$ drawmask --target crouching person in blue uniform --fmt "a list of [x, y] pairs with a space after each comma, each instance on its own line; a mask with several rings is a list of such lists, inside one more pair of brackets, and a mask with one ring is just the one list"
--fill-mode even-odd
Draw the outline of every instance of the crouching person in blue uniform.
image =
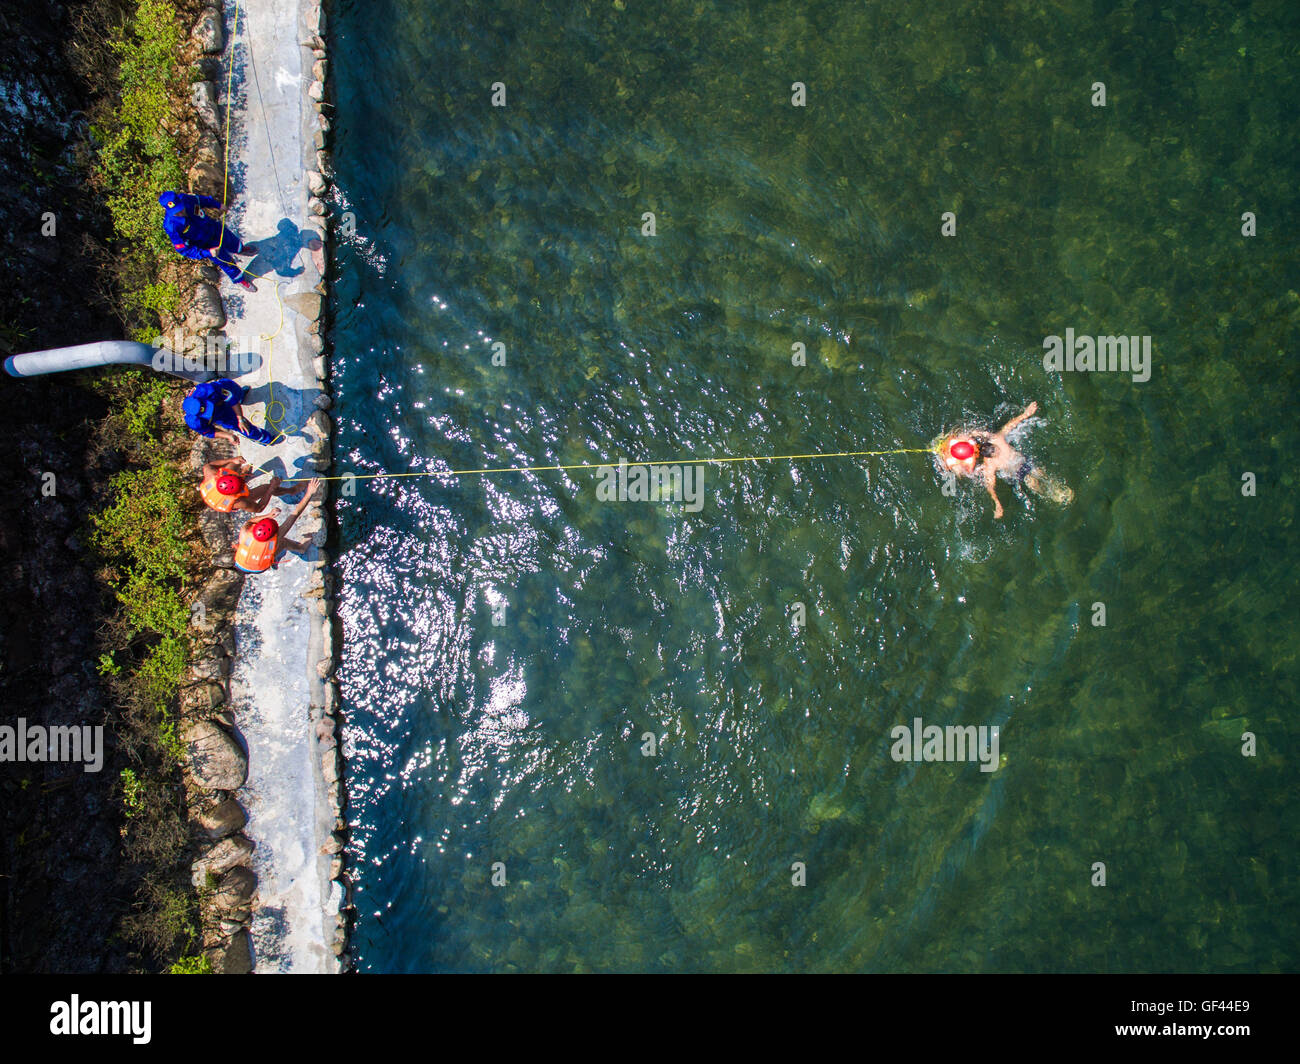
[[233, 380], [225, 378], [198, 384], [183, 401], [182, 408], [187, 427], [205, 437], [221, 439], [237, 445], [236, 432], [258, 443], [269, 444], [279, 437], [275, 434], [252, 425], [244, 415], [240, 405], [249, 391]]
[[227, 275], [231, 281], [250, 291], [257, 291], [244, 270], [233, 261], [236, 255], [250, 256], [256, 254], [256, 245], [244, 244], [239, 237], [219, 220], [207, 216], [204, 211], [224, 212], [225, 208], [219, 200], [210, 196], [167, 191], [160, 195], [159, 202], [165, 209], [163, 227], [177, 252], [192, 260], [211, 261]]

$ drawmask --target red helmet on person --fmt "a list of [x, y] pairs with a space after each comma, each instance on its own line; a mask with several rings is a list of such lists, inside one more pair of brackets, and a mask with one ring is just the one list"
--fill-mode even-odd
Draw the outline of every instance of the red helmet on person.
[[231, 496], [239, 494], [244, 489], [244, 481], [239, 477], [232, 474], [222, 474], [216, 478], [216, 485], [217, 489], [222, 495]]
[[973, 457], [976, 453], [975, 448], [970, 442], [963, 440], [958, 440], [950, 445], [949, 450], [950, 455], [958, 460], [963, 461]]
[[266, 542], [272, 539], [278, 532], [278, 524], [273, 518], [264, 518], [256, 523], [253, 527], [252, 532], [253, 538], [260, 542]]

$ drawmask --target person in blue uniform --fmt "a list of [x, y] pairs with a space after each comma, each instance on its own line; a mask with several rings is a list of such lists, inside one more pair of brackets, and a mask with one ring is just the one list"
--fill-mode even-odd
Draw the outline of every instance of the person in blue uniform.
[[236, 432], [258, 443], [269, 444], [277, 438], [275, 434], [251, 424], [243, 414], [241, 404], [249, 391], [231, 379], [225, 378], [198, 384], [183, 401], [182, 408], [187, 427], [205, 437], [222, 439], [237, 445]]
[[159, 203], [165, 208], [163, 227], [177, 252], [189, 259], [211, 261], [235, 283], [250, 291], [256, 291], [254, 284], [234, 259], [237, 255], [251, 256], [257, 253], [256, 245], [246, 244], [220, 220], [206, 215], [204, 211], [222, 213], [226, 210], [221, 202], [212, 196], [166, 191], [159, 196]]

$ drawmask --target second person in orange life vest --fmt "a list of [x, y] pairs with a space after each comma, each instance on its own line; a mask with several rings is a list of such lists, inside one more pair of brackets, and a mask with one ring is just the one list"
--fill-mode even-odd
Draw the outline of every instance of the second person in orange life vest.
[[253, 467], [239, 455], [229, 459], [207, 463], [203, 466], [202, 477], [198, 490], [205, 504], [218, 512], [247, 511], [255, 514], [265, 511], [270, 504], [272, 496], [283, 496], [293, 493], [294, 487], [281, 488], [281, 479], [273, 475], [270, 482], [250, 489], [247, 481], [253, 473]]
[[319, 478], [313, 478], [302, 496], [282, 525], [273, 518], [267, 517], [249, 520], [242, 528], [235, 546], [234, 563], [236, 568], [246, 573], [261, 573], [271, 569], [285, 550], [305, 551], [309, 544], [292, 541], [284, 538], [303, 511], [319, 485]]

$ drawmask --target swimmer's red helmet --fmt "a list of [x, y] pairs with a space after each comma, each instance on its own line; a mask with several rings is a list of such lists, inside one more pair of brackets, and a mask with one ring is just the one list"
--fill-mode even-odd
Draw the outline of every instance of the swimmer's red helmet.
[[257, 522], [252, 529], [252, 534], [254, 539], [260, 542], [266, 542], [273, 538], [278, 532], [278, 524], [273, 518], [266, 518]]
[[238, 494], [242, 491], [244, 484], [242, 480], [237, 476], [230, 474], [223, 474], [218, 477], [216, 481], [216, 486], [219, 493], [226, 496], [233, 496]]
[[961, 461], [967, 460], [975, 455], [975, 448], [970, 442], [963, 440], [959, 440], [950, 445], [949, 452], [951, 456]]

